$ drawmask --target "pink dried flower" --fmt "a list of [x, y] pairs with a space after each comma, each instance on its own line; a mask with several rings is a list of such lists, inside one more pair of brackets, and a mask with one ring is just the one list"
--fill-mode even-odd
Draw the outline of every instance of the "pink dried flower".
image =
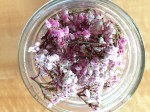
[[123, 38], [121, 38], [118, 40], [119, 48], [121, 49], [125, 49], [125, 46], [127, 42], [127, 39]]
[[49, 31], [51, 36], [54, 37], [58, 36], [57, 35], [57, 32], [59, 31], [52, 29]]
[[59, 46], [60, 44], [60, 48], [64, 47], [66, 44], [66, 43], [67, 42], [64, 41], [60, 42]]
[[101, 19], [103, 18], [101, 14], [100, 16], [99, 13], [96, 17], [96, 19], [102, 20]]
[[84, 20], [84, 13], [80, 13], [79, 15], [79, 19], [82, 23]]
[[70, 20], [69, 21], [69, 16], [67, 15], [63, 15], [63, 21], [64, 23], [68, 23]]
[[58, 20], [60, 20], [60, 18], [58, 14], [57, 13], [55, 19]]
[[53, 62], [59, 61], [60, 60], [59, 55], [55, 54], [54, 54], [50, 56], [47, 56], [48, 61]]
[[111, 34], [114, 34], [112, 35], [116, 34], [117, 30], [116, 32], [116, 29], [112, 28]]
[[106, 43], [113, 44], [113, 39], [109, 37], [106, 37], [105, 40]]
[[70, 20], [69, 21], [69, 16], [68, 9], [66, 9], [62, 11], [62, 19], [64, 23], [68, 23]]
[[69, 27], [67, 25], [63, 30], [66, 36], [67, 35], [69, 34]]
[[65, 36], [65, 34], [63, 30], [57, 30], [57, 38], [60, 39]]
[[70, 40], [74, 40], [75, 38], [75, 36], [74, 35], [70, 33], [69, 36]]
[[55, 20], [51, 18], [50, 17], [49, 21], [52, 27], [54, 27], [58, 28], [60, 25], [58, 21], [59, 20]]
[[52, 24], [47, 20], [45, 21], [46, 27], [50, 29], [52, 26]]
[[99, 77], [100, 73], [99, 68], [98, 70], [94, 70], [94, 74]]
[[89, 22], [93, 22], [92, 21], [95, 17], [93, 13], [90, 11], [89, 12], [88, 18]]
[[94, 57], [91, 61], [91, 65], [93, 66], [97, 66], [99, 63], [99, 58], [98, 57]]
[[88, 97], [86, 98], [90, 98], [90, 92], [87, 88], [84, 92], [84, 94]]
[[106, 44], [106, 43], [103, 38], [104, 37], [100, 37], [99, 39], [99, 43], [102, 44]]
[[90, 75], [90, 77], [93, 73], [93, 71], [90, 67], [88, 70], [88, 75]]
[[79, 71], [82, 70], [82, 66], [77, 66], [76, 65], [75, 70]]
[[85, 40], [89, 40], [89, 38], [91, 35], [89, 31], [88, 30], [84, 30], [86, 31], [83, 31], [83, 35], [85, 39]]
[[53, 68], [53, 64], [52, 63], [49, 63], [45, 64], [45, 66], [48, 70], [52, 70]]
[[56, 37], [58, 42], [62, 42], [62, 39], [65, 35], [64, 31], [60, 29], [61, 30], [56, 30], [52, 29], [54, 30], [50, 30], [50, 33], [52, 37]]
[[80, 72], [79, 77], [83, 77], [82, 76], [86, 75], [87, 71], [87, 68], [82, 68], [82, 70]]
[[35, 59], [38, 64], [40, 64], [44, 63], [45, 59], [46, 61], [46, 56], [43, 54], [39, 54], [41, 55], [37, 55], [36, 54]]
[[64, 15], [68, 15], [69, 14], [69, 10], [68, 9], [64, 9], [63, 11], [62, 9], [62, 13], [63, 17]]
[[36, 42], [35, 45], [31, 46], [28, 50], [28, 52], [35, 52], [39, 51], [40, 42]]

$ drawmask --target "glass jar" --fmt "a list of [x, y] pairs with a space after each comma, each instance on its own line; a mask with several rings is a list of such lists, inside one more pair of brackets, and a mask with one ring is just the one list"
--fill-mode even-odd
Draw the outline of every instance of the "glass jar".
[[[104, 92], [102, 95], [102, 107], [101, 111], [104, 112], [109, 112], [113, 111], [117, 109], [125, 103], [133, 94], [137, 88], [142, 78], [145, 62], [145, 52], [142, 38], [140, 33], [137, 27], [134, 22], [129, 15], [116, 5], [112, 2], [107, 0], [55, 0], [47, 3], [43, 6], [36, 12], [35, 12], [26, 25], [22, 33], [19, 45], [18, 55], [19, 67], [22, 78], [26, 86], [34, 98], [40, 103], [44, 106], [47, 107], [48, 103], [48, 101], [44, 99], [40, 91], [41, 91], [39, 87], [32, 81], [30, 77], [36, 76], [38, 72], [34, 64], [33, 55], [33, 54], [27, 52], [28, 48], [37, 41], [41, 35], [43, 35], [44, 28], [44, 24], [46, 19], [61, 11], [62, 9], [67, 8], [70, 10], [78, 10], [90, 8], [93, 8], [97, 10], [102, 10], [100, 11], [104, 12], [114, 20], [121, 28], [124, 33], [128, 38], [127, 37], [128, 42], [127, 47], [127, 54], [124, 61], [125, 61], [125, 69], [123, 72], [123, 76], [121, 81], [116, 88], [108, 92]], [[90, 112], [90, 108], [86, 105], [79, 99], [75, 97], [73, 97], [65, 101], [62, 101], [58, 104], [50, 109], [53, 112], [80, 112], [78, 111], [85, 112]]]

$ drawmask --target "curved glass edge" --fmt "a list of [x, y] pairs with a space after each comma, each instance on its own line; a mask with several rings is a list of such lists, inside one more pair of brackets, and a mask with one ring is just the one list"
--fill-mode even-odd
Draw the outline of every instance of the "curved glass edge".
[[[43, 105], [42, 101], [37, 100], [37, 99], [34, 94], [29, 88], [28, 86], [27, 86], [29, 82], [24, 80], [23, 77], [23, 73], [22, 72], [26, 71], [24, 70], [24, 66], [20, 64], [21, 60], [24, 60], [24, 58], [19, 55], [21, 54], [19, 54], [22, 49], [20, 48], [22, 48], [21, 45], [21, 44], [23, 40], [23, 38], [22, 38], [25, 33], [25, 32], [27, 28], [30, 24], [33, 19], [37, 19], [38, 17], [35, 16], [48, 5], [51, 4], [50, 6], [54, 5], [56, 1], [54, 0], [50, 0], [50, 1], [46, 3], [42, 6], [35, 12], [33, 14], [26, 23], [22, 31], [18, 45], [18, 53], [17, 51], [18, 57], [18, 66], [19, 70], [22, 80], [23, 81], [26, 88], [29, 92], [30, 94], [33, 98], [34, 99], [36, 100], [34, 101], [38, 101], [40, 105], [41, 104], [45, 109], [44, 103]], [[52, 111], [47, 108], [45, 108], [51, 112], [54, 112]]]
[[[140, 67], [141, 69], [138, 76], [140, 76], [136, 82], [136, 83], [133, 89], [131, 89], [133, 90], [129, 92], [129, 95], [128, 93], [121, 102], [112, 109], [110, 110], [112, 111], [116, 111], [120, 109], [126, 102], [127, 104], [127, 102], [133, 95], [136, 91], [138, 87], [141, 82], [143, 76], [145, 65], [145, 48], [143, 39], [140, 31], [133, 19], [131, 18], [127, 12], [126, 12], [121, 8], [111, 1], [111, 3], [111, 4], [110, 3], [110, 2], [106, 1], [106, 2], [111, 5], [116, 8], [116, 10], [120, 10], [122, 14], [123, 13], [124, 13], [126, 18], [127, 18], [132, 22], [130, 22], [133, 28], [135, 29], [136, 33], [137, 36], [140, 44], [141, 50], [141, 65]], [[100, 1], [102, 0], [98, 0]]]

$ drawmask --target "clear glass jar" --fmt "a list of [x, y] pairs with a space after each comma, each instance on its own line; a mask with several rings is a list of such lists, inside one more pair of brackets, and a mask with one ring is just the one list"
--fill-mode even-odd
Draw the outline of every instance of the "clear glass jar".
[[[55, 0], [47, 3], [43, 6], [36, 12], [35, 12], [26, 25], [22, 33], [19, 45], [18, 56], [19, 66], [21, 75], [24, 82], [26, 86], [34, 98], [44, 106], [47, 107], [48, 103], [48, 101], [43, 99], [40, 88], [32, 81], [31, 81], [30, 77], [36, 76], [37, 72], [38, 72], [34, 64], [33, 56], [34, 55], [27, 52], [28, 48], [33, 44], [40, 38], [36, 38], [42, 35], [41, 29], [42, 31], [44, 28], [44, 23], [46, 19], [61, 11], [62, 9], [67, 8], [70, 10], [79, 10], [83, 9], [92, 8], [103, 11], [104, 12], [109, 16], [120, 26], [122, 30], [128, 38], [127, 53], [125, 60], [126, 64], [125, 65], [126, 68], [123, 72], [123, 76], [121, 81], [118, 86], [114, 89], [108, 92], [102, 94], [102, 112], [111, 112], [117, 109], [125, 103], [133, 94], [137, 88], [142, 78], [145, 62], [145, 52], [142, 38], [138, 29], [134, 22], [129, 15], [116, 5], [112, 2], [107, 0]], [[57, 105], [50, 109], [53, 112], [72, 112], [70, 111], [77, 112], [90, 112], [90, 108], [77, 98], [73, 97], [68, 100], [64, 101], [62, 101]]]

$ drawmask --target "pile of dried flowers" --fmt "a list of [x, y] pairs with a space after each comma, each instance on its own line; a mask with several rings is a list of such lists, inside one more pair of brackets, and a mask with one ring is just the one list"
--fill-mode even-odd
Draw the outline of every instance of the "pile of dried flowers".
[[[43, 94], [46, 99], [50, 101], [48, 108], [58, 103], [59, 101], [64, 100], [72, 96], [76, 95], [80, 98], [93, 109], [93, 112], [100, 112], [101, 94], [104, 89], [110, 88], [114, 86], [120, 79], [119, 72], [121, 72], [116, 69], [121, 66], [122, 62], [122, 58], [126, 50], [126, 45], [127, 41], [125, 37], [122, 33], [118, 25], [110, 18], [101, 12], [93, 9], [89, 9], [79, 12], [74, 13], [70, 13], [68, 9], [64, 9], [60, 14], [56, 14], [55, 17], [49, 19], [44, 22], [47, 28], [47, 33], [42, 37], [40, 42], [36, 42], [34, 45], [29, 48], [28, 52], [35, 52], [35, 62], [36, 66], [39, 70], [39, 74], [35, 77], [31, 77], [41, 88]], [[41, 83], [36, 80], [39, 76], [49, 76], [49, 82]]]

